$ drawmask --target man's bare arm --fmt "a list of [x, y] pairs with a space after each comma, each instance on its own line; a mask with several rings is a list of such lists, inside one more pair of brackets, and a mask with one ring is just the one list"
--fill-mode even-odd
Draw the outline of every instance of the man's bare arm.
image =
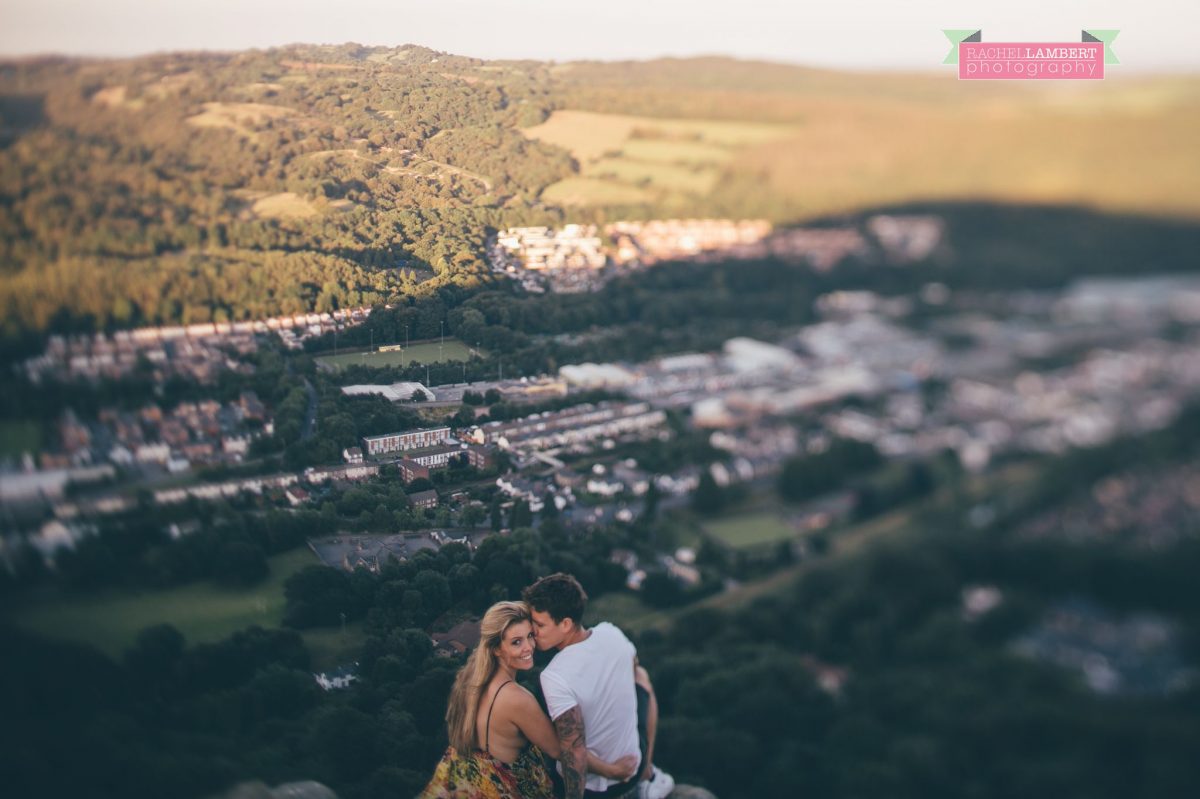
[[565, 799], [581, 799], [584, 794], [587, 771], [587, 753], [581, 707], [576, 706], [560, 715], [553, 723], [561, 746], [560, 760], [565, 789]]

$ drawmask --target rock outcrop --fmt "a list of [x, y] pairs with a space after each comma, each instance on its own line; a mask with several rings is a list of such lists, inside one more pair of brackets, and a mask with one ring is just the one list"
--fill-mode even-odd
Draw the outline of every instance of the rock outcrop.
[[[214, 799], [338, 799], [337, 795], [328, 787], [315, 781], [307, 781], [282, 784], [272, 788], [261, 782], [252, 782], [240, 783], [229, 791], [211, 798]], [[710, 791], [695, 786], [677, 785], [667, 799], [718, 799]]]
[[272, 788], [261, 782], [242, 782], [230, 790], [212, 799], [338, 799], [337, 795], [328, 787], [315, 781], [307, 781], [282, 784]]
[[717, 797], [709, 791], [703, 788], [685, 785], [677, 785], [667, 799], [717, 799]]

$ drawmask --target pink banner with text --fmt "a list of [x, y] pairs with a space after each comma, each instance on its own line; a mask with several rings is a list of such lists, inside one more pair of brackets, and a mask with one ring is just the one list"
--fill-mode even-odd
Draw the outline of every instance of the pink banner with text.
[[965, 80], [1027, 80], [1031, 79], [1076, 80], [1091, 80], [1104, 78], [1104, 46], [1102, 42], [1067, 43], [1045, 42], [1016, 42], [1000, 43], [964, 42], [960, 44], [959, 60], [959, 78]]

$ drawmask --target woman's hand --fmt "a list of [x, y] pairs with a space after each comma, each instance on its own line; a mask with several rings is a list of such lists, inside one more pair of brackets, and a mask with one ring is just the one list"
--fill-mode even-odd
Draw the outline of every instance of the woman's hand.
[[[504, 713], [511, 719], [525, 737], [536, 745], [552, 759], [562, 760], [563, 748], [555, 729], [530, 692], [518, 685], [519, 690], [509, 691], [502, 700]], [[586, 770], [619, 782], [625, 782], [635, 774], [641, 757], [637, 754], [631, 754], [613, 763], [599, 760], [594, 754], [587, 752]]]
[[632, 754], [621, 758], [612, 764], [598, 759], [593, 754], [589, 753], [588, 758], [588, 769], [606, 778], [623, 782], [632, 778], [636, 771], [641, 756]]

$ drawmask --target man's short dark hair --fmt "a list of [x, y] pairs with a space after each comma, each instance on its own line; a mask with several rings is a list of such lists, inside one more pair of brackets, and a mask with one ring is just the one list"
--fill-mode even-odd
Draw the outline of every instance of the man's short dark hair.
[[536, 611], [549, 613], [556, 623], [568, 618], [572, 619], [577, 626], [582, 626], [583, 616], [587, 600], [587, 594], [577, 580], [571, 575], [564, 573], [556, 573], [537, 580], [534, 584], [524, 589], [522, 595], [523, 600]]

